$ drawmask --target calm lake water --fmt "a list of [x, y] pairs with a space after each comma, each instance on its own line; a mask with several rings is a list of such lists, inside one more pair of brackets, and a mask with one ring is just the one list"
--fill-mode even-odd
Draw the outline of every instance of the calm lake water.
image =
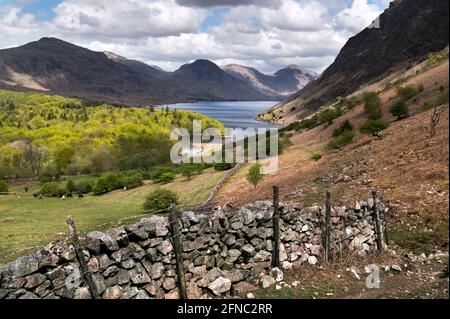
[[181, 103], [169, 105], [170, 109], [188, 110], [204, 114], [223, 123], [226, 128], [240, 128], [244, 129], [249, 128], [279, 128], [282, 126], [255, 120], [257, 116], [278, 103], [275, 101], [257, 101], [255, 102], [207, 102], [185, 103]]

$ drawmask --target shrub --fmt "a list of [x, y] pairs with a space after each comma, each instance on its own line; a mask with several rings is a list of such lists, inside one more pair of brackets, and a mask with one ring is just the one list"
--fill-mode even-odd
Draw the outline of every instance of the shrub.
[[68, 180], [66, 184], [66, 188], [67, 192], [71, 193], [75, 191], [76, 190], [75, 183], [74, 184], [73, 180]]
[[56, 183], [52, 182], [48, 183], [46, 183], [43, 185], [41, 190], [40, 193], [41, 194], [46, 197], [59, 197], [63, 196], [66, 192], [66, 189], [64, 188], [58, 187], [60, 186]]
[[347, 130], [347, 131], [342, 132], [342, 134], [334, 138], [329, 142], [328, 141], [327, 148], [330, 149], [339, 149], [346, 145], [350, 144], [353, 140], [355, 136], [354, 132], [352, 131]]
[[1, 180], [0, 181], [0, 193], [7, 193], [9, 190], [8, 186], [5, 181]]
[[398, 119], [400, 119], [409, 115], [409, 108], [406, 102], [402, 100], [400, 100], [392, 105], [390, 109], [390, 113]]
[[360, 130], [362, 133], [371, 134], [373, 135], [378, 133], [387, 128], [388, 128], [389, 124], [384, 120], [380, 119], [378, 120], [371, 120], [369, 121], [360, 128]]
[[173, 192], [169, 190], [161, 189], [156, 189], [148, 195], [143, 206], [145, 210], [152, 212], [156, 212], [166, 210], [173, 205], [179, 204], [177, 195]]
[[264, 176], [261, 172], [261, 168], [262, 168], [261, 164], [258, 162], [256, 163], [250, 167], [248, 174], [246, 176], [247, 180], [256, 188], [258, 183], [262, 180]]
[[141, 186], [143, 181], [143, 177], [141, 173], [131, 172], [126, 173], [106, 173], [101, 175], [97, 180], [92, 190], [96, 195], [100, 195], [119, 189], [126, 187], [130, 189], [135, 188]]
[[122, 183], [123, 187], [128, 187], [126, 188], [130, 189], [136, 188], [143, 185], [143, 177], [142, 173], [129, 173], [131, 174], [124, 175], [122, 178]]
[[348, 110], [351, 110], [357, 106], [357, 105], [361, 103], [361, 101], [356, 97], [352, 97], [349, 99], [348, 100], [345, 105]]
[[87, 181], [81, 181], [75, 184], [75, 192], [82, 194], [87, 194], [91, 192], [92, 192], [92, 183], [91, 183]]
[[402, 100], [406, 101], [412, 98], [417, 95], [419, 91], [418, 90], [416, 87], [410, 85], [410, 86], [401, 87], [397, 88], [397, 94]]
[[154, 181], [155, 182], [159, 182], [160, 177], [162, 174], [170, 172], [171, 173], [175, 173], [175, 170], [169, 168], [163, 167], [155, 167], [149, 172], [147, 174], [150, 180]]
[[176, 176], [176, 174], [172, 172], [165, 172], [159, 176], [158, 183], [168, 183], [174, 180]]
[[319, 161], [322, 157], [322, 155], [318, 153], [315, 153], [311, 154], [310, 158], [315, 161]]
[[374, 92], [369, 92], [371, 93], [366, 93], [364, 96], [364, 107], [367, 115], [370, 120], [374, 120], [378, 119], [382, 117], [381, 105], [381, 101], [379, 96], [378, 93]]
[[318, 113], [317, 121], [319, 125], [322, 124], [326, 123], [331, 124], [334, 120], [342, 115], [342, 109], [339, 107], [338, 107], [334, 109], [328, 108], [330, 109], [326, 109]]
[[350, 122], [349, 120], [345, 120], [341, 125], [341, 126], [333, 131], [333, 137], [337, 137], [343, 133], [345, 131], [351, 131], [353, 130], [353, 126]]

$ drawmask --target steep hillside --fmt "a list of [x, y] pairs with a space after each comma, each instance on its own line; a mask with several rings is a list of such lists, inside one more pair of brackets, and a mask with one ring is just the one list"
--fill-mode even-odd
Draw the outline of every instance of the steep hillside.
[[312, 71], [305, 70], [295, 65], [291, 65], [278, 71], [272, 75], [267, 75], [262, 73], [255, 69], [235, 64], [223, 66], [222, 68], [229, 74], [236, 78], [247, 82], [252, 86], [263, 94], [276, 97], [290, 95], [294, 93], [305, 86], [310, 82], [316, 79], [318, 75]]
[[69, 96], [78, 96], [110, 102], [126, 104], [156, 104], [202, 100], [265, 100], [273, 98], [262, 94], [247, 83], [230, 76], [210, 61], [199, 61], [184, 66], [174, 73], [165, 72], [141, 62], [127, 59], [110, 53], [96, 52], [53, 38], [42, 38], [41, 40], [16, 48], [0, 50], [0, 87], [10, 89], [39, 91]]
[[[415, 87], [423, 85], [424, 90], [407, 101], [410, 117], [399, 121], [389, 113], [391, 106], [399, 100], [397, 91], [400, 86], [385, 88], [380, 94], [381, 108], [383, 119], [389, 123], [389, 128], [381, 132], [381, 139], [359, 132], [360, 127], [367, 121], [364, 105], [360, 104], [349, 110], [330, 124], [320, 125], [309, 130], [287, 132], [291, 143], [279, 157], [279, 170], [275, 175], [265, 176], [255, 191], [245, 176], [248, 171], [248, 166], [243, 167], [222, 189], [216, 199], [218, 204], [232, 202], [241, 205], [257, 200], [266, 200], [272, 198], [272, 185], [279, 185], [282, 199], [303, 206], [323, 203], [325, 190], [330, 190], [336, 205], [354, 205], [356, 199], [376, 189], [391, 208], [391, 238], [398, 245], [418, 253], [448, 249], [448, 203], [449, 181], [448, 177], [449, 135], [448, 110], [449, 64], [447, 60], [433, 67], [419, 72], [400, 85], [404, 87]], [[337, 150], [330, 150], [327, 145], [333, 137], [334, 130], [340, 127], [347, 119], [353, 127], [355, 136], [353, 141]], [[447, 105], [433, 138], [427, 132], [434, 109], [426, 110], [429, 103]]]
[[376, 81], [390, 73], [407, 68], [413, 63], [422, 60], [431, 52], [442, 50], [449, 44], [449, 2], [444, 0], [398, 0], [391, 3], [390, 7], [379, 18], [379, 28], [367, 28], [347, 42], [332, 65], [325, 71], [319, 79], [311, 83], [283, 103], [274, 108], [272, 112], [279, 113], [277, 118], [265, 113], [264, 119], [285, 123], [308, 115], [316, 109], [333, 101], [339, 96], [346, 96], [361, 87]]

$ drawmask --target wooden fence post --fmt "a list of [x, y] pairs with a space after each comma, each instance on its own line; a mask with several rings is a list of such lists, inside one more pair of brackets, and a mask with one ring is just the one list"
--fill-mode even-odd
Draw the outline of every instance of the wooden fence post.
[[169, 220], [171, 227], [172, 232], [173, 240], [172, 239], [175, 254], [177, 275], [178, 281], [179, 293], [180, 299], [188, 299], [187, 295], [185, 277], [183, 262], [181, 241], [180, 240], [181, 216], [176, 212], [175, 207], [172, 206], [170, 210], [169, 216]]
[[325, 211], [326, 209], [325, 216], [325, 248], [324, 246], [325, 262], [329, 263], [330, 259], [330, 255], [331, 237], [331, 195], [329, 191], [327, 191], [326, 194], [326, 204]]
[[72, 216], [67, 216], [67, 222], [69, 230], [73, 243], [77, 260], [79, 262], [82, 274], [88, 286], [91, 293], [93, 299], [102, 299], [98, 292], [91, 273], [85, 260], [84, 255], [80, 246], [80, 242]]
[[273, 210], [274, 208], [273, 217], [273, 230], [274, 248], [274, 252], [272, 260], [272, 266], [275, 267], [280, 267], [280, 228], [279, 223], [280, 225], [279, 203], [279, 189], [277, 186], [273, 186]]
[[376, 203], [377, 198], [377, 194], [376, 190], [373, 190], [372, 192], [373, 202], [374, 216], [376, 229], [377, 247], [379, 253], [382, 252], [383, 249], [382, 244], [382, 238], [383, 236], [381, 228], [381, 223], [380, 221], [378, 209]]

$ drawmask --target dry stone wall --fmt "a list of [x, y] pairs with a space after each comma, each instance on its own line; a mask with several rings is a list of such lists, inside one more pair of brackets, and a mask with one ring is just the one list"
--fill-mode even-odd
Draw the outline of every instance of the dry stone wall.
[[[181, 239], [188, 298], [224, 297], [245, 292], [249, 280], [269, 271], [273, 252], [273, 210], [271, 202], [258, 202], [241, 208], [229, 206], [212, 208], [206, 213], [185, 212], [181, 215], [182, 229]], [[91, 232], [82, 239], [84, 255], [98, 292], [105, 299], [123, 299], [178, 298], [175, 257], [172, 242], [171, 228], [167, 217], [152, 216], [132, 225], [101, 232]], [[62, 242], [55, 242], [16, 260], [0, 271], [0, 299], [65, 298], [91, 298], [91, 294], [84, 280], [72, 246]], [[280, 236], [280, 260], [283, 268], [288, 269], [306, 263], [313, 265], [322, 261], [323, 247], [324, 208], [320, 207], [297, 208], [289, 204], [281, 204]], [[356, 203], [356, 208], [332, 207], [331, 254], [335, 256], [351, 250], [363, 256], [376, 250], [376, 235], [373, 217], [373, 200]], [[376, 204], [383, 220], [386, 208], [381, 202]]]

